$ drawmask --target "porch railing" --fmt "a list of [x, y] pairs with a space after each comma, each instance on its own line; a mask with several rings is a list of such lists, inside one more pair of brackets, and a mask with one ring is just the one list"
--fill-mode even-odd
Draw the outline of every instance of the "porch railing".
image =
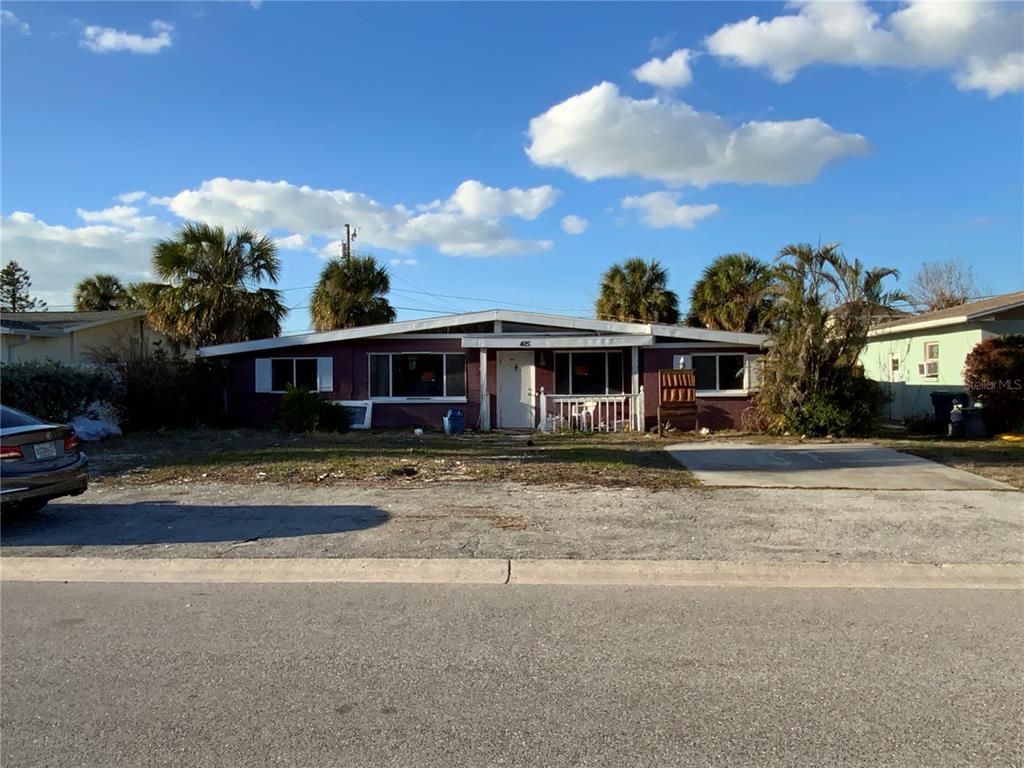
[[642, 385], [637, 394], [590, 395], [547, 395], [542, 387], [538, 393], [539, 404], [539, 426], [542, 432], [569, 430], [608, 432], [644, 431], [644, 391]]

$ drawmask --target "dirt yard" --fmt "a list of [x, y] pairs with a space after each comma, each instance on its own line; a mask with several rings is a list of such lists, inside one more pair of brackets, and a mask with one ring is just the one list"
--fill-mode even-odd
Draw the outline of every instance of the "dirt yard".
[[197, 430], [134, 434], [87, 446], [95, 482], [114, 485], [214, 481], [243, 484], [270, 482], [387, 486], [476, 481], [517, 482], [529, 485], [570, 485], [600, 487], [642, 487], [653, 490], [691, 487], [696, 484], [692, 476], [663, 450], [663, 442], [654, 437], [632, 434], [554, 436], [498, 433], [451, 436], [432, 432], [417, 437], [411, 430], [300, 435], [269, 431], [243, 430]]

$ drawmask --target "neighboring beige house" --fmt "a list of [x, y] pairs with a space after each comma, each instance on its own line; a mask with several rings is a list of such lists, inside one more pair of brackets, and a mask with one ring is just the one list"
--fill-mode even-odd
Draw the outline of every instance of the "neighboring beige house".
[[3, 339], [0, 360], [5, 363], [41, 360], [51, 360], [69, 364], [91, 363], [98, 351], [117, 350], [124, 354], [147, 356], [151, 354], [157, 341], [166, 343], [165, 337], [152, 329], [147, 322], [145, 310], [127, 311], [65, 312], [29, 312], [3, 313], [0, 317], [0, 335]]
[[887, 408], [887, 417], [894, 422], [932, 413], [931, 392], [963, 392], [966, 357], [979, 342], [992, 337], [1013, 334], [1024, 334], [1024, 290], [968, 303], [947, 309], [911, 316], [876, 326], [869, 331], [867, 344], [860, 357], [866, 377], [884, 383], [892, 398]]

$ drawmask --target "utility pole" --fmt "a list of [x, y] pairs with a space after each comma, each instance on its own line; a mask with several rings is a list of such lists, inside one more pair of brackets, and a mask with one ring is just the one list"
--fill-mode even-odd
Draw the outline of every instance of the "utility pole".
[[349, 224], [345, 224], [345, 241], [342, 245], [342, 253], [343, 259], [347, 262], [351, 260], [351, 242], [357, 238], [357, 232], [355, 228]]

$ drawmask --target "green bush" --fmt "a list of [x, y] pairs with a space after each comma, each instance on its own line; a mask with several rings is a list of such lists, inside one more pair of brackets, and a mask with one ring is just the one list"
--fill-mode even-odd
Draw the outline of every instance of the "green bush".
[[0, 402], [28, 413], [44, 420], [63, 423], [85, 412], [88, 406], [94, 402], [110, 400], [114, 391], [113, 380], [109, 372], [104, 368], [71, 366], [51, 361], [32, 361], [4, 364], [0, 370]]
[[318, 395], [303, 389], [289, 387], [282, 399], [283, 416], [286, 429], [293, 432], [309, 432], [313, 431], [336, 432], [347, 432], [350, 426], [350, 415], [344, 407], [321, 399]]
[[786, 430], [793, 434], [820, 436], [831, 435], [841, 437], [864, 435], [872, 432], [877, 425], [880, 412], [887, 397], [878, 383], [861, 377], [852, 372], [845, 380], [834, 381], [831, 387], [814, 391], [785, 415]]
[[966, 359], [965, 380], [968, 390], [973, 397], [981, 401], [984, 407], [982, 411], [987, 427], [994, 432], [1024, 430], [1024, 335], [1008, 335], [984, 340], [976, 345]]
[[171, 428], [190, 428], [200, 426], [219, 426], [225, 424], [224, 394], [228, 371], [222, 362], [213, 362], [203, 359], [188, 360], [179, 355], [168, 354], [158, 350], [154, 355], [145, 358], [109, 359], [105, 363], [113, 372], [116, 385], [113, 403], [118, 411], [126, 430], [143, 431]]

